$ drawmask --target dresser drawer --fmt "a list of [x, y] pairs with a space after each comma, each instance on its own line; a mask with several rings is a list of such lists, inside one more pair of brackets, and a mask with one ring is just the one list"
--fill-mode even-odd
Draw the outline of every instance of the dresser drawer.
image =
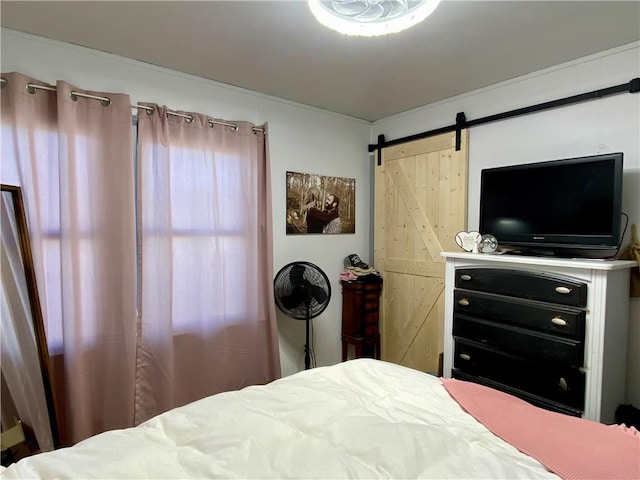
[[587, 286], [584, 282], [539, 272], [477, 267], [457, 268], [455, 272], [455, 288], [487, 292], [498, 294], [505, 294], [510, 296], [579, 307], [586, 307], [587, 293]]
[[455, 368], [452, 372], [452, 377], [461, 380], [480, 384], [512, 395], [541, 408], [568, 415], [579, 417], [583, 416], [583, 410], [575, 408], [556, 402], [544, 398], [491, 380], [467, 374]]
[[513, 354], [524, 358], [546, 363], [555, 363], [570, 367], [579, 368], [583, 366], [584, 358], [583, 359], [584, 348], [582, 343], [577, 341], [527, 329], [504, 324], [500, 324], [457, 314], [454, 318], [453, 332], [454, 337], [458, 337], [498, 349], [503, 352]]
[[379, 296], [378, 292], [373, 294], [369, 294], [363, 295], [362, 307], [364, 311], [373, 311], [377, 312], [379, 308]]
[[557, 365], [550, 365], [529, 360], [516, 355], [511, 355], [488, 347], [456, 338], [455, 344], [454, 363], [454, 369], [472, 376], [491, 380], [531, 394], [581, 410], [584, 408], [585, 377], [578, 369]]
[[[379, 334], [379, 316], [377, 311], [372, 312], [363, 313], [362, 318], [361, 331], [354, 334], [356, 335], [369, 336], [373, 336]], [[350, 332], [344, 332], [348, 334]]]
[[343, 287], [355, 292], [361, 293], [363, 294], [372, 293], [376, 294], [380, 292], [382, 284], [382, 281], [378, 276], [371, 280], [363, 279], [365, 277], [361, 277], [361, 279], [355, 281], [342, 281]]
[[454, 294], [455, 303], [454, 308], [455, 314], [463, 314], [517, 326], [521, 326], [553, 334], [557, 334], [580, 341], [584, 341], [584, 329], [586, 312], [582, 309], [534, 301], [460, 289], [455, 289]]

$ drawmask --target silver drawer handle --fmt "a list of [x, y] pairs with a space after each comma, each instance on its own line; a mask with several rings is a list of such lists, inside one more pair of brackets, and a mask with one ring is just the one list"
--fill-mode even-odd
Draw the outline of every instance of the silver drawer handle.
[[467, 354], [461, 353], [463, 354], [459, 354], [459, 356], [462, 360], [466, 360], [467, 361], [471, 359], [471, 356]]
[[464, 274], [460, 276], [461, 280], [463, 280], [467, 281], [472, 279], [471, 275], [465, 274]]
[[467, 306], [471, 304], [467, 298], [463, 298], [459, 300], [458, 303], [463, 306]]
[[554, 317], [556, 318], [551, 319], [551, 322], [556, 325], [561, 326], [565, 326], [567, 325], [567, 321], [559, 317]]
[[567, 287], [561, 286], [557, 287], [556, 286], [555, 291], [558, 293], [563, 294], [567, 294], [571, 293], [572, 289]]
[[568, 389], [568, 385], [565, 379], [564, 378], [560, 378], [558, 385], [559, 388], [564, 392], [566, 392]]

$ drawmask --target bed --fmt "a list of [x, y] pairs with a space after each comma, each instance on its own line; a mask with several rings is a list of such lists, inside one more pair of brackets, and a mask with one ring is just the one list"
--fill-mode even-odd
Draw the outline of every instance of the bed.
[[[526, 418], [512, 430], [536, 437], [546, 432], [537, 442], [553, 447], [575, 441], [571, 433], [564, 434], [564, 420], [595, 428], [597, 443], [613, 443], [614, 456], [598, 467], [587, 466], [592, 478], [640, 478], [640, 437], [634, 429], [603, 425], [538, 409], [508, 395], [477, 385], [455, 380], [445, 380], [401, 366], [374, 359], [357, 359], [331, 366], [304, 371], [268, 384], [215, 395], [166, 412], [134, 428], [105, 432], [70, 447], [26, 458], [2, 471], [1, 479], [52, 478], [173, 478], [324, 478], [466, 478], [585, 478], [584, 468], [567, 472], [550, 462], [555, 473], [533, 456], [526, 441], [517, 448], [498, 436], [510, 437], [501, 428], [509, 430], [519, 417], [527, 417], [531, 408], [535, 425], [528, 429]], [[603, 445], [591, 445], [585, 450], [576, 443], [570, 450], [584, 464], [590, 448], [601, 453]], [[486, 426], [475, 418], [498, 417], [497, 424]], [[550, 430], [556, 424], [561, 425], [560, 436]], [[562, 457], [568, 453], [561, 449], [551, 454]], [[538, 414], [551, 419], [547, 426]], [[576, 439], [590, 435], [579, 431]], [[558, 442], [549, 439], [554, 435], [558, 436]]]

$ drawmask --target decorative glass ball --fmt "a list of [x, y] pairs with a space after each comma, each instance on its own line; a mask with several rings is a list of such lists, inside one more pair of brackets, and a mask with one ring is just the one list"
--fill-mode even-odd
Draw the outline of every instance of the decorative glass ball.
[[484, 234], [481, 238], [478, 244], [478, 251], [481, 253], [491, 253], [497, 250], [498, 244], [497, 238], [489, 234]]

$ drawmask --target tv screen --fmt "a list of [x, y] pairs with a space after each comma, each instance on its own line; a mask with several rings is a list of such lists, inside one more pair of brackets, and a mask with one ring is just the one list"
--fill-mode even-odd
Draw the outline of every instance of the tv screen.
[[523, 247], [524, 253], [550, 255], [591, 256], [598, 257], [617, 248], [620, 240], [623, 159], [622, 152], [601, 155], [485, 169], [481, 173], [481, 187], [479, 229], [481, 233], [495, 235], [500, 246]]

